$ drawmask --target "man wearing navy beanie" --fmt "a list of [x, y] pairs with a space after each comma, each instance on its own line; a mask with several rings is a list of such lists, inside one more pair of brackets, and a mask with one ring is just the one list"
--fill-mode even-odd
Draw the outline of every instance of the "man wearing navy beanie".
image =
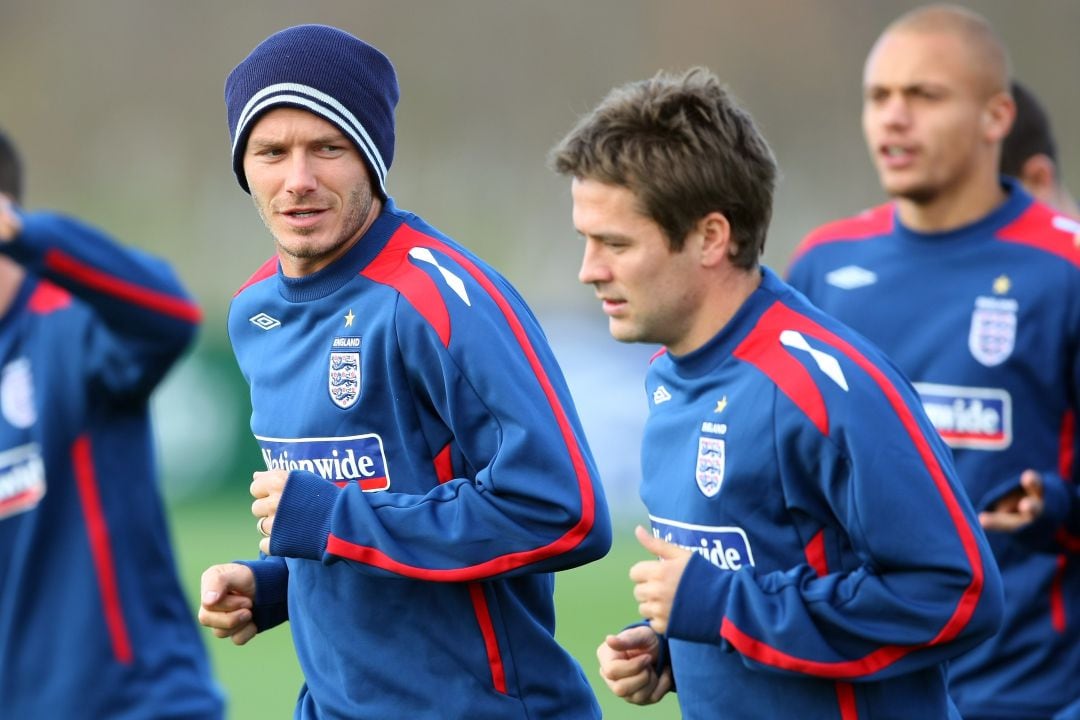
[[269, 36], [229, 74], [225, 87], [234, 170], [274, 238], [277, 252], [236, 292], [227, 325], [238, 363], [251, 388], [252, 426], [267, 469], [254, 474], [252, 511], [262, 538], [260, 559], [213, 566], [203, 574], [200, 622], [239, 645], [288, 619], [305, 680], [295, 717], [434, 718], [599, 718], [600, 710], [578, 663], [554, 641], [553, 572], [599, 559], [610, 548], [611, 528], [601, 485], [565, 381], [535, 317], [507, 281], [472, 253], [415, 215], [398, 209], [387, 191], [387, 173], [393, 158], [397, 79], [390, 61], [372, 46], [338, 29], [307, 24]]

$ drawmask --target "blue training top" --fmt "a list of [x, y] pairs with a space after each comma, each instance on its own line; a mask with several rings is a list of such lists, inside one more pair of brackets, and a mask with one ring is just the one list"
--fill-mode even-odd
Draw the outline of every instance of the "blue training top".
[[951, 687], [964, 718], [1048, 718], [1080, 694], [1080, 502], [1076, 453], [1080, 440], [1076, 419], [1080, 403], [1080, 224], [1036, 202], [1012, 180], [1002, 179], [1009, 198], [984, 218], [953, 231], [925, 234], [903, 227], [891, 203], [817, 229], [802, 242], [790, 271], [791, 283], [813, 302], [877, 343], [913, 381], [936, 428], [952, 449], [958, 473], [976, 509], [985, 509], [1018, 484], [1020, 473], [1029, 468], [1043, 473], [1046, 510], [1040, 520], [1018, 534], [988, 533], [1007, 590], [1003, 629], [992, 639], [950, 664]]
[[666, 639], [683, 717], [689, 720], [802, 718], [854, 720], [858, 718], [959, 718], [946, 695], [945, 662], [989, 636], [999, 626], [1002, 587], [984, 536], [958, 482], [947, 449], [933, 430], [908, 382], [877, 349], [819, 310], [764, 268], [762, 283], [718, 334], [699, 349], [678, 357], [662, 352], [652, 364], [645, 383], [651, 408], [644, 437], [642, 498], [650, 514], [653, 534], [694, 551], [676, 594]]
[[11, 306], [0, 319], [0, 664], [0, 718], [181, 719], [221, 718], [223, 701], [212, 680], [204, 647], [179, 583], [157, 483], [148, 403], [151, 392], [194, 338], [201, 314], [167, 265], [136, 250], [121, 247], [100, 232], [77, 221], [44, 212], [25, 215], [22, 234], [0, 248], [29, 271]]
[[301, 279], [282, 276], [274, 257], [236, 294], [229, 313], [229, 331], [240, 368], [251, 387], [252, 427], [267, 467], [291, 471], [274, 520], [270, 558], [250, 563], [257, 575], [256, 624], [263, 631], [288, 617], [305, 682], [296, 717], [521, 718], [599, 718], [599, 708], [579, 665], [554, 640], [553, 572], [603, 557], [611, 543], [611, 529], [604, 496], [565, 382], [537, 322], [514, 289], [472, 253], [389, 201], [379, 217], [354, 247], [327, 268]]

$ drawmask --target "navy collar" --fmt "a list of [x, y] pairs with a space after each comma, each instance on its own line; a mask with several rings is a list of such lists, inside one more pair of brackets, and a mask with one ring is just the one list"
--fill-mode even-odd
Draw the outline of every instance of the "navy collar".
[[990, 236], [995, 231], [1013, 221], [1029, 208], [1034, 200], [1015, 179], [1001, 175], [1000, 182], [1007, 195], [1004, 201], [990, 212], [981, 218], [964, 226], [941, 232], [920, 232], [903, 225], [895, 205], [893, 211], [895, 226], [895, 235], [904, 241], [922, 244], [932, 243], [938, 246], [947, 242], [972, 238], [983, 239]]

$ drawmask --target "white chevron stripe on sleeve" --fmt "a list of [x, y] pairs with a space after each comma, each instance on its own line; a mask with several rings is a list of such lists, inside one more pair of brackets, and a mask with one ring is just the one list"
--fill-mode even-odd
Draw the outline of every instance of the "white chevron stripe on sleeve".
[[472, 307], [463, 281], [457, 275], [439, 265], [439, 264], [429, 249], [421, 247], [413, 247], [409, 252], [409, 256], [415, 259], [432, 265], [438, 269], [447, 285], [464, 301], [466, 305]]
[[821, 371], [845, 391], [849, 391], [848, 384], [837, 359], [833, 356], [811, 347], [804, 336], [799, 332], [791, 330], [781, 331], [780, 338], [782, 345], [809, 353]]

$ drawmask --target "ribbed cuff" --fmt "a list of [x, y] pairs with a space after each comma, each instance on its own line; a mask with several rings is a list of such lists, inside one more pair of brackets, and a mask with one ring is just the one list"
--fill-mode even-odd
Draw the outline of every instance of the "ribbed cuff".
[[337, 486], [308, 471], [293, 470], [290, 474], [277, 509], [272, 526], [270, 548], [272, 555], [321, 561], [326, 547], [331, 525], [331, 515], [340, 490]]
[[253, 619], [259, 632], [267, 630], [288, 620], [288, 608], [287, 601], [289, 573], [283, 558], [266, 558], [259, 560], [239, 560], [235, 562], [251, 569], [255, 577], [255, 598], [253, 612]]
[[732, 580], [732, 572], [717, 568], [698, 554], [693, 554], [687, 566], [677, 588], [668, 625], [667, 635], [671, 638], [695, 642], [720, 643], [720, 628], [726, 610], [728, 589]]

